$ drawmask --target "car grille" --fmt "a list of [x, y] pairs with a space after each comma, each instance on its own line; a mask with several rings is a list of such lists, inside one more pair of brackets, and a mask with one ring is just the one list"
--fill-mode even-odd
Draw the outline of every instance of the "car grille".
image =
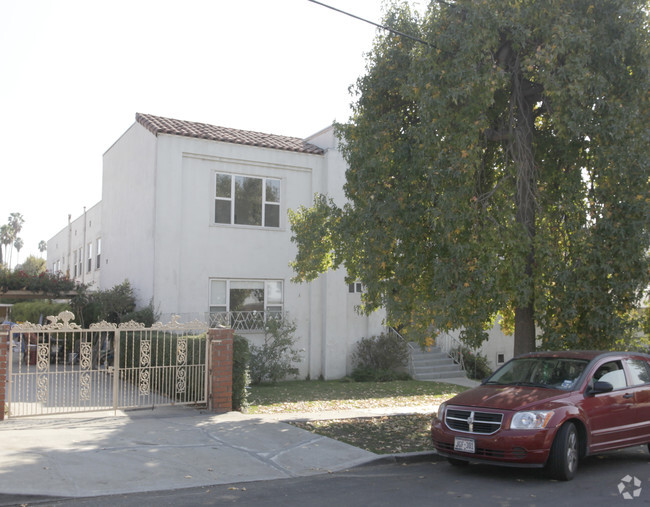
[[492, 412], [482, 412], [463, 409], [447, 408], [445, 412], [445, 422], [448, 428], [457, 431], [468, 433], [489, 435], [495, 433], [500, 429], [504, 414]]

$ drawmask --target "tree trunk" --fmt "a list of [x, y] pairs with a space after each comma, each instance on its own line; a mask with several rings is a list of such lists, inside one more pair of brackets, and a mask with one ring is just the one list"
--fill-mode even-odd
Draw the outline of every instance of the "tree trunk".
[[523, 304], [519, 303], [515, 309], [515, 320], [514, 351], [515, 355], [534, 351], [536, 346], [534, 307], [534, 284], [533, 271], [535, 259], [534, 245], [536, 212], [536, 172], [533, 148], [534, 113], [533, 109], [535, 102], [540, 99], [538, 93], [530, 93], [533, 85], [521, 76], [518, 59], [516, 57], [512, 67], [513, 85], [511, 100], [511, 117], [512, 139], [510, 148], [512, 157], [516, 167], [516, 221], [526, 233], [528, 248], [523, 283], [527, 284], [528, 300]]

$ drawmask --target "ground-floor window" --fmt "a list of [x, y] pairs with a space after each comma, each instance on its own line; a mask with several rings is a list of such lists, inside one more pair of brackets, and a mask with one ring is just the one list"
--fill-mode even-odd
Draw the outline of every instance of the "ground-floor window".
[[210, 310], [211, 320], [221, 321], [225, 319], [224, 324], [229, 324], [236, 329], [254, 329], [261, 328], [265, 320], [270, 317], [278, 317], [283, 311], [283, 280], [250, 280], [210, 279]]

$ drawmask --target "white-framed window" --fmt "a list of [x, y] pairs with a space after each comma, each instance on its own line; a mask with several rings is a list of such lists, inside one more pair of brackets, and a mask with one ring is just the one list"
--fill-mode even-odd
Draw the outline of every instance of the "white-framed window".
[[101, 263], [101, 238], [96, 239], [96, 269], [100, 269]]
[[348, 286], [348, 292], [351, 293], [362, 293], [363, 291], [363, 284], [360, 282], [353, 282], [355, 283], [350, 283]]
[[83, 247], [80, 247], [78, 251], [78, 276], [82, 276], [83, 270]]
[[93, 253], [92, 252], [92, 242], [87, 244], [87, 250], [88, 254], [87, 263], [87, 272], [91, 272], [92, 268]]
[[77, 272], [78, 268], [77, 261], [77, 254], [78, 254], [77, 250], [74, 250], [73, 255], [73, 278], [76, 278], [78, 273]]
[[272, 228], [280, 228], [281, 179], [246, 176], [223, 173], [215, 173], [215, 192], [214, 223], [218, 224], [260, 226]]
[[283, 309], [283, 280], [244, 280], [210, 279], [210, 313], [233, 312], [265, 312], [281, 313]]

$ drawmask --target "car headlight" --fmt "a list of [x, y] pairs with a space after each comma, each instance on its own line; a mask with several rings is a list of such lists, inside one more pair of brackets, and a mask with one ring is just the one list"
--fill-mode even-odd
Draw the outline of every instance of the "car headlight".
[[441, 403], [438, 409], [437, 415], [437, 419], [441, 420], [442, 421], [443, 419], [446, 406], [446, 403]]
[[510, 424], [510, 429], [538, 429], [545, 428], [554, 413], [553, 411], [523, 411], [521, 412], [517, 412], [513, 417]]

